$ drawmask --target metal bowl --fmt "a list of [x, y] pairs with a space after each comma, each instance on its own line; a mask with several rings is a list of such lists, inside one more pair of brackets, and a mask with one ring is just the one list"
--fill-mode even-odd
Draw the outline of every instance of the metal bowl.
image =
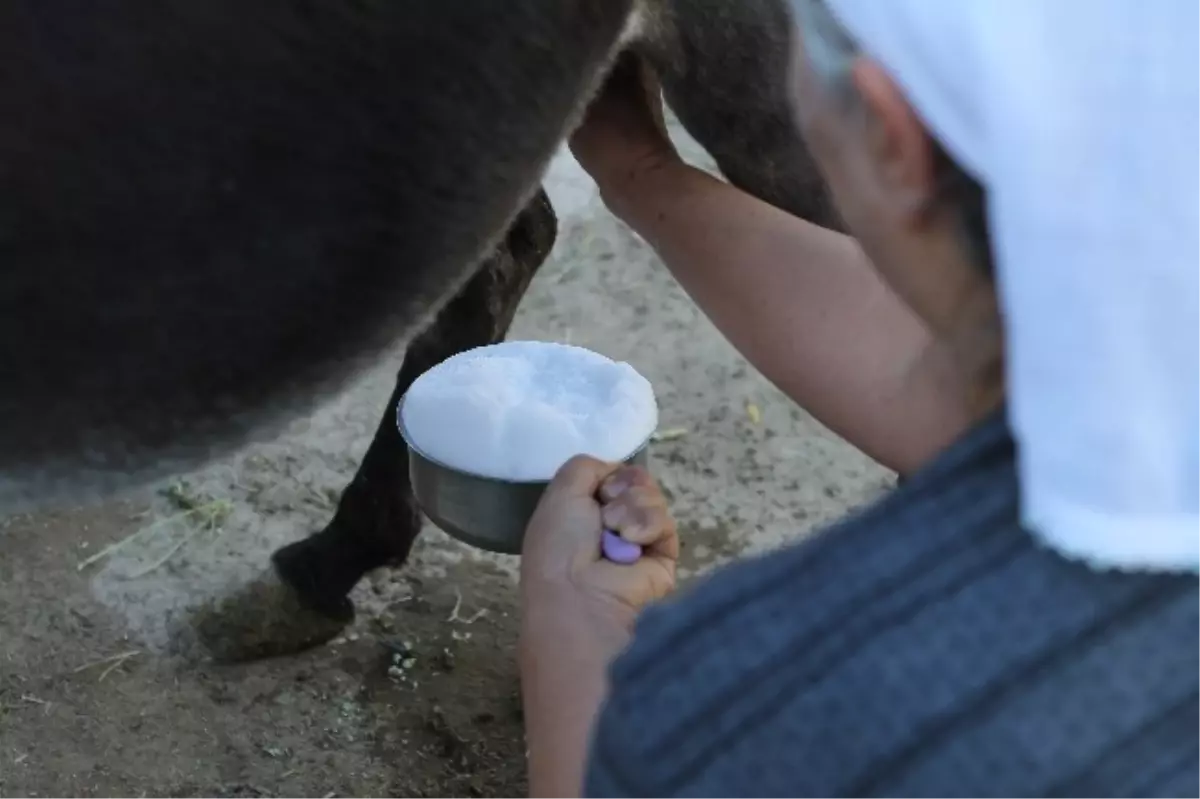
[[[549, 481], [513, 481], [475, 475], [448, 466], [426, 455], [414, 446], [403, 421], [404, 397], [396, 408], [398, 429], [407, 446], [410, 477], [415, 498], [423, 511], [437, 526], [458, 540], [487, 551], [506, 554], [520, 554], [526, 528]], [[649, 439], [624, 460], [625, 464], [646, 466], [648, 460]]]

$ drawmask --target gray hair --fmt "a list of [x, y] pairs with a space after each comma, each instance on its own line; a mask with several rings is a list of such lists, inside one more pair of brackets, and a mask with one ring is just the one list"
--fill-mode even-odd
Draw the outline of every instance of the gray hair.
[[[831, 11], [824, 0], [790, 0], [795, 22], [810, 67], [831, 94], [840, 101], [852, 104], [857, 96], [851, 80], [851, 69], [862, 49]], [[993, 275], [993, 257], [990, 249], [986, 213], [986, 198], [982, 187], [955, 162], [934, 138], [935, 153], [938, 163], [940, 196], [955, 207], [967, 245], [987, 274]]]
[[810, 66], [830, 91], [840, 97], [853, 97], [850, 76], [851, 68], [860, 51], [858, 44], [846, 31], [823, 0], [791, 0], [796, 25]]

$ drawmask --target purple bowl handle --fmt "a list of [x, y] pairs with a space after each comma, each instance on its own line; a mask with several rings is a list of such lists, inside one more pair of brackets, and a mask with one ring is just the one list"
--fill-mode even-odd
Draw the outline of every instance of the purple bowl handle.
[[604, 557], [618, 564], [631, 564], [637, 561], [642, 554], [642, 547], [638, 544], [629, 542], [620, 537], [617, 533], [606, 529], [602, 534], [601, 546]]

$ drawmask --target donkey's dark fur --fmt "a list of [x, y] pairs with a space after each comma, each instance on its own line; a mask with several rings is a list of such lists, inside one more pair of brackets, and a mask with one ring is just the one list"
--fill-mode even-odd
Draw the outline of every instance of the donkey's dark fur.
[[[789, 17], [781, 0], [544, 0], [397, 2], [382, 0], [8, 0], [0, 15], [0, 509], [21, 510], [54, 499], [96, 496], [203, 462], [304, 413], [384, 348], [416, 332], [398, 380], [397, 395], [423, 370], [460, 350], [503, 339], [520, 298], [554, 240], [555, 216], [537, 186], [546, 164], [623, 48], [638, 50], [657, 67], [669, 105], [734, 183], [786, 210], [826, 225], [835, 223], [788, 106]], [[336, 617], [350, 615], [346, 593], [369, 568], [404, 559], [420, 526], [390, 403], [374, 441], [328, 529], [276, 553], [276, 569], [309, 606]]]

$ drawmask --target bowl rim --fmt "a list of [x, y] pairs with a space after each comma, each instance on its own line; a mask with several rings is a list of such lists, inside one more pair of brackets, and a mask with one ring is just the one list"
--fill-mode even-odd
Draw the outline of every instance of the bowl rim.
[[[404, 422], [402, 410], [407, 398], [407, 389], [397, 402], [395, 413], [396, 417], [395, 421], [399, 434], [409, 450], [424, 460], [442, 469], [461, 475], [481, 480], [516, 486], [544, 486], [549, 484], [550, 479], [540, 479], [518, 480], [475, 473], [451, 466], [431, 456], [413, 443]], [[656, 431], [652, 431], [645, 439], [627, 455], [620, 459], [621, 463], [630, 460], [649, 447]]]

